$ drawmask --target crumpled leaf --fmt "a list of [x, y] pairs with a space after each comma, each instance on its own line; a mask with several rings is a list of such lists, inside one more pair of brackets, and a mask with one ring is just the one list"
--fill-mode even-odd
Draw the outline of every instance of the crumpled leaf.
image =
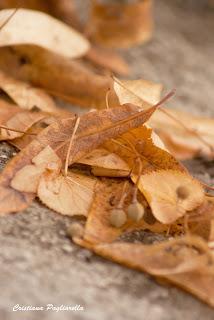
[[214, 291], [213, 256], [206, 243], [201, 238], [191, 236], [175, 239], [158, 244], [148, 245], [118, 242], [110, 244], [102, 244], [94, 245], [88, 242], [78, 238], [73, 238], [74, 242], [93, 251], [97, 254], [121, 264], [151, 274], [155, 276], [168, 281], [184, 289], [214, 307]]
[[38, 196], [41, 201], [50, 208], [62, 214], [71, 216], [76, 215], [82, 215], [87, 216], [89, 208], [93, 199], [93, 192], [96, 181], [96, 179], [92, 177], [83, 174], [79, 172], [72, 172], [70, 169], [66, 177], [62, 174], [57, 175], [50, 172], [46, 172], [41, 176], [38, 187]]
[[[90, 45], [87, 39], [85, 38], [79, 33], [70, 27], [54, 18], [44, 13], [28, 9], [19, 9], [10, 21], [5, 26], [1, 31], [0, 42], [0, 46], [7, 46], [25, 44], [29, 44], [42, 47], [43, 48], [52, 51], [69, 58], [76, 58], [85, 54], [89, 49]], [[0, 11], [0, 25], [13, 13], [14, 9], [6, 9]]]
[[[9, 162], [0, 176], [0, 212], [12, 212], [21, 210], [27, 207], [35, 196], [31, 194], [17, 191], [11, 187], [11, 181], [19, 170], [21, 170], [26, 165], [31, 164], [31, 160], [48, 145], [53, 149], [61, 160], [65, 161], [70, 141], [76, 122], [76, 117], [72, 117], [72, 118], [60, 120], [52, 124], [41, 132], [31, 143]], [[107, 140], [118, 136], [134, 127], [137, 127], [149, 119], [158, 106], [155, 106], [145, 111], [139, 112], [138, 108], [133, 105], [126, 105], [112, 109], [91, 112], [81, 115], [79, 125], [76, 133], [76, 137], [72, 146], [69, 159], [70, 164], [75, 162], [81, 158], [90, 151], [96, 148]], [[9, 200], [13, 198], [13, 203]]]
[[44, 88], [47, 92], [70, 102], [81, 106], [102, 108], [105, 106], [105, 97], [109, 87], [111, 87], [111, 80], [107, 77], [96, 74], [84, 66], [77, 62], [35, 46], [29, 45], [21, 45], [17, 46], [5, 47], [0, 48], [0, 69], [12, 77], [20, 80], [29, 82], [35, 86]]
[[36, 88], [34, 88], [28, 84], [21, 81], [16, 80], [10, 77], [2, 72], [0, 72], [0, 88], [18, 105], [23, 108], [28, 110], [32, 109], [36, 107], [42, 111], [53, 113], [55, 112], [59, 112], [59, 110], [56, 106], [54, 100], [47, 94], [43, 90]]

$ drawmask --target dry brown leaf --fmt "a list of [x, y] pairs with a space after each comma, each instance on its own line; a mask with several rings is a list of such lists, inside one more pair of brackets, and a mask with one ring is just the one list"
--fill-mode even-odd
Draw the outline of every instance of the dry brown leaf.
[[30, 85], [21, 81], [16, 80], [10, 77], [2, 72], [0, 72], [0, 87], [16, 104], [25, 109], [31, 109], [35, 107], [36, 107], [43, 111], [53, 113], [59, 112], [59, 109], [57, 108], [55, 103], [53, 99], [41, 89], [31, 87]]
[[56, 175], [49, 172], [44, 173], [41, 177], [39, 182], [38, 189], [37, 193], [40, 200], [46, 205], [50, 208], [61, 214], [70, 216], [77, 215], [82, 215], [87, 216], [89, 208], [93, 199], [93, 191], [95, 186], [96, 180], [95, 178], [86, 175], [80, 172], [73, 172], [69, 169], [67, 177], [62, 174]]
[[[148, 120], [155, 111], [157, 107], [155, 106], [145, 111], [139, 112], [138, 107], [128, 104], [116, 108], [90, 112], [81, 116], [79, 125], [76, 134], [75, 140], [70, 151], [69, 164], [74, 163], [90, 151], [110, 139], [118, 136], [134, 127], [137, 127]], [[61, 142], [56, 148], [57, 153], [61, 159], [65, 159], [66, 154], [74, 126], [75, 126], [76, 120], [72, 119], [66, 119], [53, 125], [52, 128], [57, 125], [57, 134], [56, 140]]]
[[[54, 123], [42, 131], [35, 140], [34, 140], [16, 156], [11, 160], [4, 170], [0, 177], [0, 212], [12, 212], [21, 210], [27, 207], [35, 195], [19, 192], [11, 187], [11, 181], [19, 170], [20, 170], [27, 165], [31, 164], [31, 160], [48, 145], [53, 149], [61, 160], [65, 161], [70, 141], [76, 122], [76, 117], [60, 120]], [[133, 105], [125, 105], [112, 109], [91, 112], [84, 114], [80, 117], [80, 122], [77, 130], [76, 137], [72, 146], [69, 159], [70, 164], [75, 162], [81, 158], [90, 151], [94, 149], [106, 141], [119, 135], [131, 129], [131, 128], [140, 126], [142, 123], [146, 122], [156, 109], [157, 105], [145, 111], [139, 112], [138, 108]], [[13, 199], [13, 203], [11, 204], [10, 198]]]
[[171, 282], [191, 293], [212, 306], [214, 306], [214, 291], [213, 256], [206, 243], [201, 238], [192, 236], [168, 241], [158, 244], [150, 245], [123, 243], [104, 244], [94, 245], [89, 242], [76, 238], [73, 239], [76, 243], [85, 247], [106, 258], [135, 269], [146, 272]]
[[89, 20], [87, 28], [87, 32], [94, 41], [106, 46], [117, 47], [129, 47], [133, 45], [145, 42], [151, 38], [153, 28], [152, 5], [152, 1], [148, 0], [144, 1], [139, 1], [132, 3], [102, 3], [98, 0], [94, 0], [93, 3], [91, 18]]
[[0, 48], [0, 69], [14, 78], [29, 82], [35, 86], [44, 88], [50, 93], [75, 104], [82, 105], [80, 106], [103, 108], [105, 107], [105, 97], [109, 87], [111, 87], [111, 79], [103, 76], [97, 75], [79, 63], [37, 47], [28, 45], [29, 46], [19, 46]]
[[[87, 39], [83, 37], [80, 33], [71, 28], [54, 18], [44, 13], [28, 9], [19, 9], [10, 21], [5, 26], [1, 31], [0, 40], [0, 46], [7, 46], [25, 44], [29, 44], [38, 46], [69, 58], [76, 58], [85, 54], [90, 49], [90, 45]], [[5, 9], [0, 12], [0, 25], [13, 13], [14, 9]]]

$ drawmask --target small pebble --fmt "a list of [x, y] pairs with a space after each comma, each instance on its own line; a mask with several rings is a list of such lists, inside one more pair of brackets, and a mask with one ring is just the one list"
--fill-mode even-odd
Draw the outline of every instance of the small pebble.
[[65, 244], [65, 245], [62, 246], [62, 250], [67, 253], [71, 253], [73, 250], [72, 246], [70, 245]]

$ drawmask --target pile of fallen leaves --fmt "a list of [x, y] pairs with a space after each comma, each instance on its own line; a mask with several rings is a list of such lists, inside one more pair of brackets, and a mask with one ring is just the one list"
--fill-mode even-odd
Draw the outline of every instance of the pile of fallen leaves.
[[[131, 30], [123, 35], [122, 46], [148, 39], [148, 29], [151, 35], [151, 1], [141, 1], [117, 6], [95, 3], [91, 20], [90, 40], [81, 32], [68, 25], [75, 21], [75, 27], [81, 30], [75, 13], [66, 1], [59, 1], [53, 10], [52, 1], [26, 1], [31, 9], [5, 9], [0, 12], [0, 129], [0, 139], [13, 145], [20, 151], [6, 166], [0, 176], [0, 214], [20, 211], [28, 207], [36, 197], [45, 205], [60, 214], [85, 217], [81, 222], [71, 224], [69, 232], [74, 242], [102, 256], [127, 266], [146, 272], [162, 280], [168, 281], [188, 291], [214, 307], [214, 201], [211, 195], [204, 191], [209, 187], [192, 177], [185, 167], [178, 160], [198, 156], [214, 159], [214, 120], [196, 117], [163, 106], [173, 94], [173, 91], [161, 98], [162, 85], [143, 80], [122, 80], [105, 74], [107, 70], [120, 74], [128, 73], [128, 66], [118, 54], [93, 44], [94, 39], [100, 39], [99, 43], [116, 43], [121, 32], [113, 30], [128, 27], [125, 22], [121, 25], [116, 22], [123, 13], [123, 6], [128, 6], [124, 14], [129, 24], [134, 11], [147, 16], [146, 22], [141, 24], [140, 32], [133, 41]], [[164, 236], [164, 241], [148, 245], [123, 242], [124, 235], [135, 230], [145, 230]], [[60, 107], [53, 96], [91, 109], [79, 115]], [[17, 1], [5, 1], [5, 7], [15, 6]], [[132, 30], [135, 30], [140, 20], [136, 20]], [[54, 16], [64, 20], [67, 24], [57, 20]], [[110, 27], [105, 34], [106, 23]]]

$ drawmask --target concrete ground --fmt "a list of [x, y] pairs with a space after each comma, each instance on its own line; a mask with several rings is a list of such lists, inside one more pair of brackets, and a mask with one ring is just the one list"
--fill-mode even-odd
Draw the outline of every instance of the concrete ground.
[[[23, 212], [6, 216], [0, 218], [0, 320], [13, 320], [20, 319], [34, 320], [41, 319], [46, 320], [113, 319], [122, 320], [126, 319], [159, 320], [190, 320], [213, 319], [214, 314], [213, 310], [193, 297], [174, 287], [163, 287], [158, 284], [150, 277], [142, 273], [125, 268], [95, 256], [71, 243], [66, 234], [66, 228], [73, 219], [57, 214], [35, 201], [32, 206]], [[177, 95], [169, 105], [198, 114], [214, 116], [214, 75], [213, 52], [214, 11], [208, 10], [198, 1], [158, 0], [155, 7], [156, 30], [153, 40], [147, 45], [132, 49], [125, 54], [133, 69], [133, 77], [142, 77], [163, 83], [167, 89], [177, 88]], [[209, 183], [214, 183], [214, 174], [213, 163], [198, 159], [186, 163], [192, 173]], [[81, 305], [85, 311], [65, 311], [61, 312], [49, 311], [13, 311], [13, 305], [44, 307], [48, 304], [70, 306]], [[15, 150], [4, 143], [0, 143], [0, 160], [2, 167]], [[135, 235], [143, 238], [143, 233]]]

